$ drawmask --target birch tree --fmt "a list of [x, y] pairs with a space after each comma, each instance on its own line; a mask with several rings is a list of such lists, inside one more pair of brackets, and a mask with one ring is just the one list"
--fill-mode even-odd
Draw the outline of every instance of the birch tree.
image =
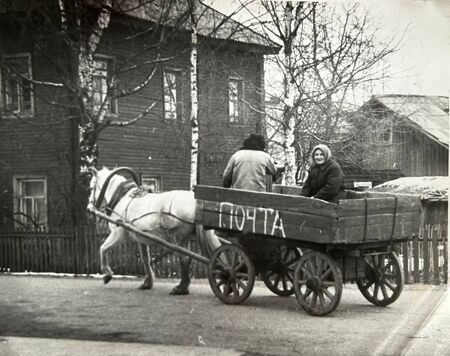
[[191, 127], [191, 148], [190, 183], [191, 191], [197, 183], [198, 171], [199, 134], [198, 111], [198, 98], [197, 75], [198, 68], [197, 59], [198, 52], [197, 47], [198, 42], [197, 23], [197, 0], [189, 0], [188, 2], [190, 14], [191, 45], [190, 62], [190, 81], [191, 103], [190, 121]]
[[[346, 119], [353, 108], [350, 102], [352, 93], [372, 82], [385, 79], [389, 70], [384, 59], [397, 50], [400, 40], [393, 38], [381, 40], [377, 28], [370, 23], [370, 14], [358, 4], [302, 3], [292, 3], [288, 1], [283, 3], [275, 2], [262, 2], [267, 15], [258, 17], [258, 25], [263, 27], [267, 33], [277, 37], [283, 44], [283, 56], [274, 56], [269, 63], [273, 72], [282, 74], [282, 79], [279, 84], [273, 79], [269, 79], [268, 83], [277, 83], [278, 85], [267, 87], [268, 96], [274, 104], [269, 109], [269, 127], [272, 127], [271, 138], [275, 145], [280, 145], [287, 167], [286, 184], [294, 184], [303, 181], [308, 165], [308, 155], [312, 147], [318, 143], [324, 143], [334, 147], [339, 147], [351, 142], [355, 133], [347, 129]], [[290, 23], [294, 24], [291, 33], [285, 25], [285, 31], [280, 31], [281, 26]], [[280, 87], [284, 95], [279, 95]], [[291, 153], [286, 149], [292, 147]]]
[[295, 131], [296, 123], [294, 115], [294, 105], [295, 95], [294, 80], [293, 76], [295, 63], [293, 56], [293, 46], [297, 37], [301, 25], [310, 14], [317, 4], [313, 3], [287, 1], [282, 3], [269, 1], [263, 1], [262, 4], [271, 20], [271, 25], [264, 24], [264, 27], [283, 44], [283, 53], [282, 58], [277, 57], [276, 61], [281, 69], [283, 98], [282, 99], [282, 118], [281, 123], [282, 143], [285, 165], [285, 173], [283, 177], [283, 183], [287, 185], [295, 185], [295, 180], [296, 155], [295, 146]]

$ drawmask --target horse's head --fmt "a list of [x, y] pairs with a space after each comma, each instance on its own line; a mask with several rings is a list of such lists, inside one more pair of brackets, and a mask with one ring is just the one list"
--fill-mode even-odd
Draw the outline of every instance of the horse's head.
[[119, 173], [128, 172], [132, 177], [134, 181], [138, 184], [138, 179], [136, 175], [132, 169], [125, 167], [120, 167], [113, 170], [103, 167], [102, 169], [97, 171], [94, 167], [92, 170], [92, 178], [90, 184], [91, 193], [90, 195], [88, 209], [94, 207], [99, 208], [99, 206], [105, 198], [108, 202], [109, 201], [114, 191], [120, 183], [126, 181], [126, 178], [118, 174]]

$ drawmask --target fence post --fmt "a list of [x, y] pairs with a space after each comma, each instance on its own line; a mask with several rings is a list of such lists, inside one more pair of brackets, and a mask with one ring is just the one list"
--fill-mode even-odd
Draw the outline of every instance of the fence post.
[[434, 225], [436, 226], [430, 226], [432, 242], [433, 254], [433, 284], [438, 285], [440, 284], [440, 279], [439, 258], [439, 243], [438, 239], [439, 225]]
[[424, 273], [424, 283], [427, 284], [430, 282], [430, 252], [429, 247], [431, 242], [430, 233], [430, 225], [428, 224], [424, 224], [423, 239], [423, 255], [424, 267], [423, 265]]
[[401, 243], [402, 258], [403, 264], [403, 268], [404, 278], [405, 284], [410, 284], [408, 260], [409, 255], [408, 246], [408, 242], [405, 242]]
[[414, 269], [413, 273], [414, 279], [414, 283], [418, 283], [420, 279], [419, 276], [419, 236], [415, 236], [413, 240], [413, 259]]

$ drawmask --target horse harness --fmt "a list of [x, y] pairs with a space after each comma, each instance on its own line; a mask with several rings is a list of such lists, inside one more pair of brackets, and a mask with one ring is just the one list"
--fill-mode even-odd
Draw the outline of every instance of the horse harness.
[[133, 181], [127, 180], [127, 181], [120, 183], [110, 200], [106, 207], [106, 216], [110, 216], [114, 210], [114, 209], [119, 202], [131, 189], [136, 188], [137, 188], [137, 184]]
[[[137, 188], [137, 190], [130, 194], [131, 199], [127, 206], [125, 210], [127, 211], [129, 205], [133, 199], [153, 192], [150, 188], [143, 186], [139, 187], [135, 179], [134, 181], [130, 180], [125, 181], [120, 183], [114, 192], [112, 196], [105, 209], [106, 211], [106, 215], [110, 216], [114, 211], [114, 209], [122, 198], [124, 198], [132, 189]], [[130, 221], [132, 223], [144, 217], [149, 215], [158, 213], [170, 216], [180, 221], [188, 224], [192, 224], [192, 222], [181, 218], [171, 213], [173, 200], [170, 202], [169, 211], [167, 212], [150, 212], [142, 215]], [[96, 204], [98, 208], [104, 198], [104, 192], [106, 191], [106, 187], [109, 183], [109, 178], [104, 184], [101, 190], [99, 200]], [[110, 177], [116, 173], [117, 172], [113, 172]]]

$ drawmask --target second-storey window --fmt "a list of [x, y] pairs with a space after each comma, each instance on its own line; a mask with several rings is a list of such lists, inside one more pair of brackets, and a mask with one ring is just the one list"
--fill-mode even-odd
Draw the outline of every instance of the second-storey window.
[[2, 110], [11, 114], [32, 114], [33, 110], [33, 98], [32, 85], [28, 79], [32, 79], [31, 62], [31, 56], [28, 54], [21, 54], [19, 55], [9, 56], [3, 59], [3, 62], [1, 74], [1, 102]]
[[45, 177], [14, 177], [14, 197], [15, 195], [14, 207], [16, 223], [16, 228], [22, 229], [41, 230], [45, 229], [47, 226], [47, 186]]
[[[113, 65], [113, 61], [111, 58], [103, 57], [96, 57], [94, 61], [93, 86], [93, 96], [92, 100], [94, 113], [98, 113], [106, 99], [108, 92], [108, 80], [110, 77], [110, 72]], [[117, 101], [113, 99], [108, 102], [107, 107], [107, 113], [113, 115], [117, 114]]]
[[164, 118], [170, 120], [182, 119], [182, 108], [181, 85], [181, 72], [176, 70], [164, 69], [163, 78], [164, 109]]
[[243, 84], [242, 79], [230, 77], [228, 83], [228, 114], [230, 123], [237, 123], [242, 121], [243, 117], [243, 107], [242, 103], [243, 97]]

